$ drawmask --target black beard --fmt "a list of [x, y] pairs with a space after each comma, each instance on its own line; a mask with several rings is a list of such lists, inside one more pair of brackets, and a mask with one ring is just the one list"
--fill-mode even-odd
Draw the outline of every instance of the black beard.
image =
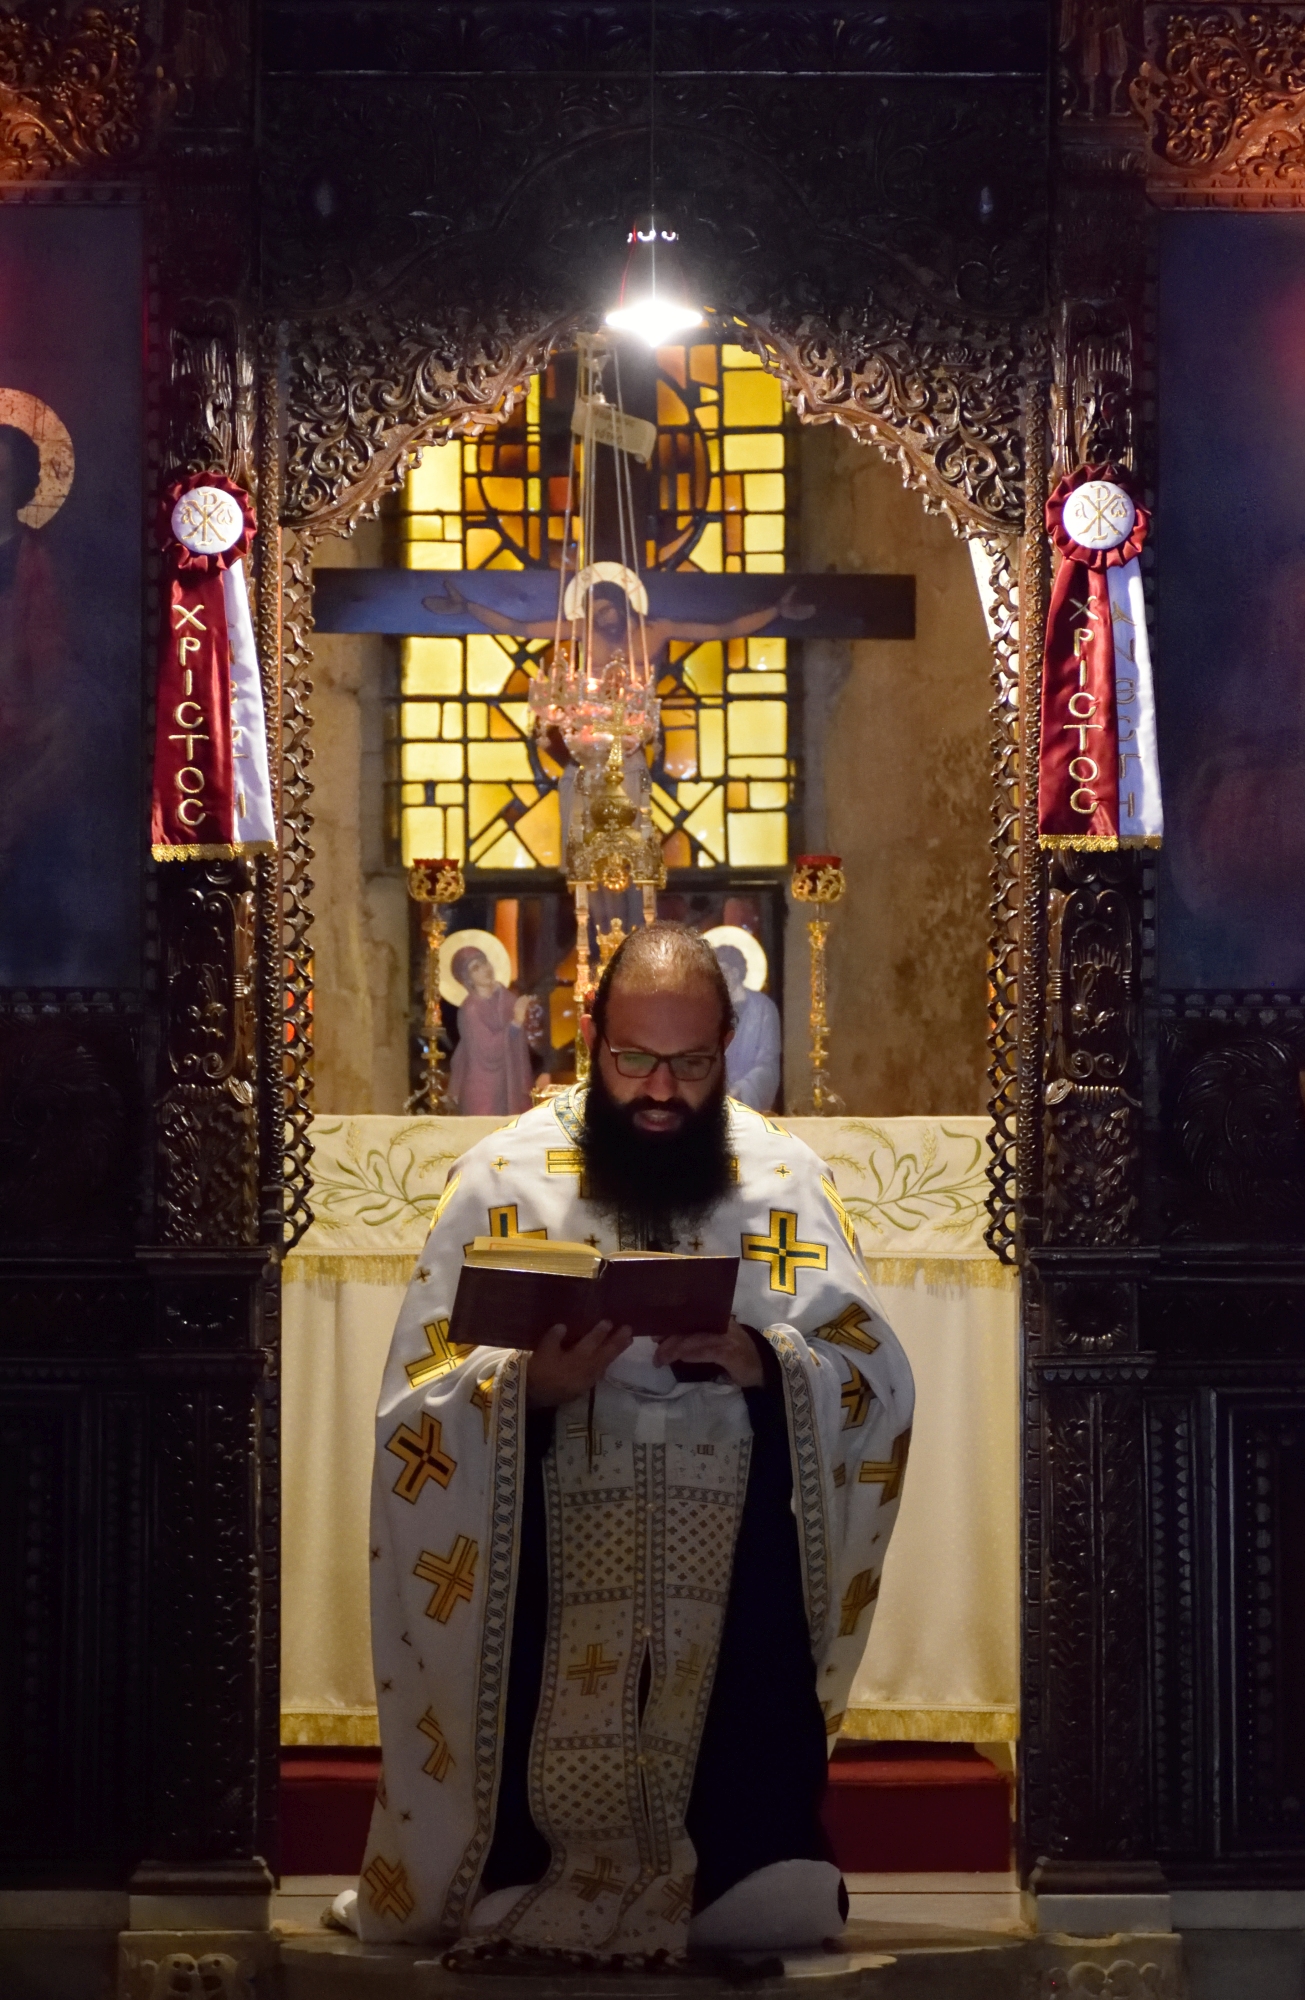
[[728, 1145], [725, 1079], [697, 1111], [676, 1099], [684, 1118], [675, 1132], [647, 1132], [633, 1122], [638, 1111], [666, 1106], [648, 1097], [621, 1104], [612, 1097], [595, 1062], [588, 1081], [581, 1141], [584, 1163], [584, 1197], [605, 1213], [623, 1234], [634, 1233], [646, 1248], [656, 1243], [669, 1248], [678, 1225], [698, 1221], [724, 1197], [732, 1183], [732, 1163]]

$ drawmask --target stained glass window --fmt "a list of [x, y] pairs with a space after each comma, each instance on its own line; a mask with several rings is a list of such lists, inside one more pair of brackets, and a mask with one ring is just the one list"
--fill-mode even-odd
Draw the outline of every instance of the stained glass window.
[[[549, 640], [473, 635], [463, 638], [414, 637], [402, 641], [395, 814], [402, 859], [448, 854], [485, 868], [557, 868], [563, 863], [557, 763], [531, 735], [527, 685]], [[733, 343], [705, 341], [659, 349], [637, 390], [659, 432], [645, 487], [644, 566], [712, 574], [784, 572], [790, 533], [789, 445], [780, 386], [755, 356]], [[661, 679], [664, 739], [653, 766], [652, 810], [669, 867], [780, 867], [787, 861], [790, 798], [786, 641], [756, 637], [670, 642]], [[568, 471], [578, 447], [570, 434], [576, 357], [563, 354], [535, 379], [511, 420], [481, 438], [430, 448], [407, 480], [400, 516], [400, 560], [410, 569], [453, 570], [559, 568], [565, 535]]]

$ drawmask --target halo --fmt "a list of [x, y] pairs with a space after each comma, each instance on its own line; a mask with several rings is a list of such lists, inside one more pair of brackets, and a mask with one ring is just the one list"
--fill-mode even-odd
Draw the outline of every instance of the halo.
[[744, 986], [749, 990], [764, 991], [768, 975], [768, 961], [763, 947], [753, 934], [737, 925], [719, 925], [703, 933], [707, 942], [715, 948], [728, 944], [740, 951], [745, 960]]
[[511, 963], [507, 948], [497, 936], [482, 929], [463, 929], [450, 934], [440, 948], [440, 996], [451, 1005], [459, 1006], [468, 998], [466, 987], [454, 979], [451, 970], [453, 956], [465, 946], [473, 946], [482, 951], [491, 964], [500, 983], [506, 986], [511, 983]]
[[647, 589], [636, 572], [616, 561], [600, 561], [583, 567], [567, 585], [563, 601], [564, 616], [573, 620], [579, 616], [594, 585], [600, 582], [608, 582], [620, 586], [637, 614], [646, 616], [648, 609]]
[[37, 490], [31, 501], [18, 510], [18, 518], [32, 529], [41, 529], [59, 511], [72, 485], [75, 467], [75, 456], [71, 437], [62, 421], [50, 406], [34, 395], [11, 388], [0, 388], [0, 422], [25, 431], [37, 445], [40, 457], [40, 477]]

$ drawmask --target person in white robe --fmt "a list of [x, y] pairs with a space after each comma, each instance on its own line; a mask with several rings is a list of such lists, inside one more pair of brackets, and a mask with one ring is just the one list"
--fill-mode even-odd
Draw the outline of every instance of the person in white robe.
[[[904, 1477], [914, 1394], [908, 1364], [872, 1293], [851, 1223], [827, 1168], [779, 1123], [725, 1098], [722, 1070], [731, 1009], [715, 958], [696, 932], [663, 923], [635, 932], [613, 956], [586, 1024], [593, 1076], [477, 1143], [451, 1170], [396, 1327], [379, 1402], [371, 1542], [372, 1622], [383, 1766], [352, 1924], [369, 1940], [657, 1962], [695, 1951], [811, 1946], [840, 1928], [847, 1901], [818, 1824], [826, 1742], [833, 1744], [869, 1628]], [[729, 1332], [632, 1340], [629, 1328], [552, 1329], [530, 1354], [501, 1344], [452, 1348], [447, 1334], [465, 1246], [485, 1233], [734, 1256], [741, 1260]]]
[[734, 1032], [725, 1055], [729, 1094], [741, 1103], [762, 1112], [771, 1110], [779, 1090], [782, 1055], [782, 1029], [778, 1007], [770, 995], [749, 989], [745, 983], [747, 967], [743, 952], [733, 945], [721, 944], [714, 947], [726, 982], [735, 1018]]

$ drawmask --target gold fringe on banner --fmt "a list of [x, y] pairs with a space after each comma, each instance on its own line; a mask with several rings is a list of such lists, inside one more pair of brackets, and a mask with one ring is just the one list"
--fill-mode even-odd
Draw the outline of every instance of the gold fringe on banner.
[[903, 1257], [865, 1259], [871, 1280], [880, 1285], [911, 1288], [920, 1277], [927, 1287], [981, 1288], [1014, 1291], [1018, 1285], [1018, 1271], [988, 1256], [951, 1258], [934, 1256], [917, 1258]]
[[280, 1742], [285, 1747], [299, 1746], [370, 1747], [379, 1745], [380, 1739], [377, 1709], [307, 1711], [283, 1709], [281, 1713]]
[[152, 858], [158, 862], [208, 860], [227, 860], [274, 853], [276, 849], [270, 841], [203, 844], [154, 844], [151, 849]]
[[1161, 835], [1088, 836], [1038, 834], [1038, 844], [1041, 848], [1081, 851], [1117, 851], [1125, 849], [1159, 849], [1163, 844]]
[[1002, 1707], [925, 1709], [927, 1708], [848, 1708], [840, 1728], [840, 1736], [857, 1740], [949, 1742], [960, 1743], [1013, 1742], [1019, 1739], [1019, 1713], [1013, 1708]]
[[331, 1254], [293, 1252], [285, 1260], [282, 1269], [283, 1283], [331, 1282], [382, 1285], [406, 1285], [412, 1277], [415, 1265], [415, 1253]]

